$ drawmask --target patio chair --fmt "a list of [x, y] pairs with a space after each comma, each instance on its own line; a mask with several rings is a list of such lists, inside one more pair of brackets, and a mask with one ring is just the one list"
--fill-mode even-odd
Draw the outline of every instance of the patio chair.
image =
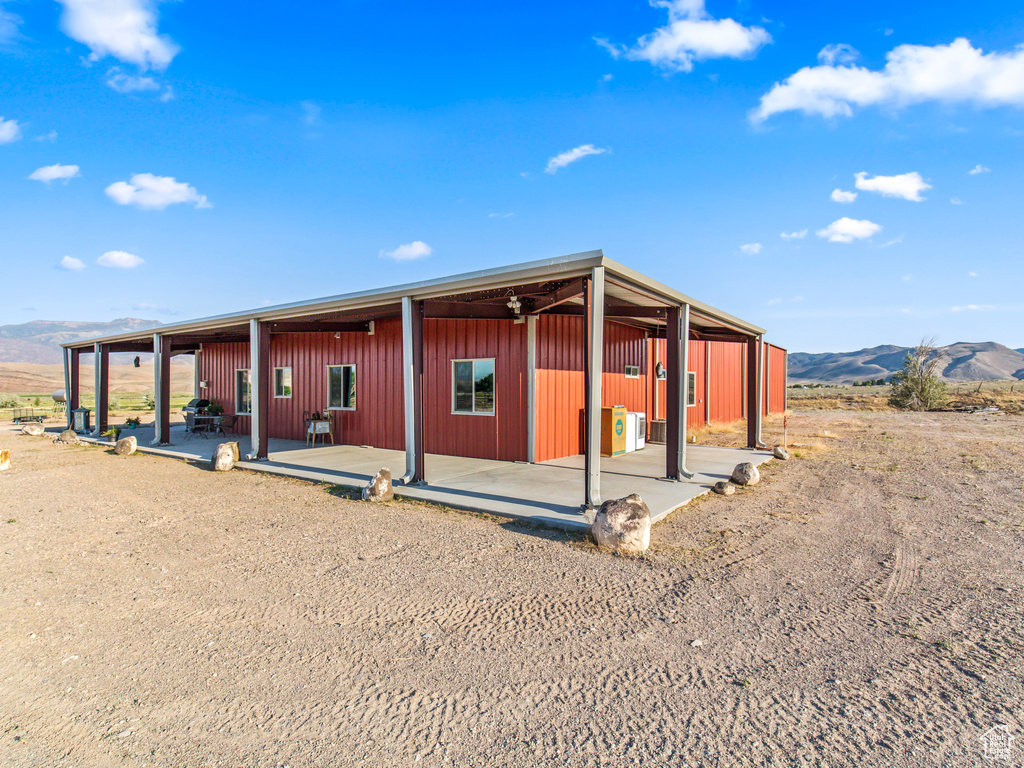
[[236, 415], [229, 414], [220, 416], [216, 423], [217, 430], [221, 433], [232, 433], [235, 427], [237, 419]]
[[187, 440], [197, 435], [206, 439], [210, 424], [205, 418], [197, 421], [196, 414], [189, 412], [185, 412], [186, 422], [185, 439]]

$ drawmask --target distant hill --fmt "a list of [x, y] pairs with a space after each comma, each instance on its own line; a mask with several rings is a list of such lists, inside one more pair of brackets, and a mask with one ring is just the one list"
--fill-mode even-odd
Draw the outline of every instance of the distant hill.
[[[81, 339], [153, 328], [161, 324], [157, 321], [132, 318], [123, 318], [107, 322], [52, 321], [39, 320], [21, 324], [0, 326], [0, 363], [62, 364], [60, 344]], [[127, 359], [120, 355], [112, 357], [112, 364], [130, 362], [134, 355]]]
[[[851, 352], [810, 354], [806, 353], [790, 353], [788, 361], [788, 378], [794, 382], [808, 381], [832, 383], [844, 383], [889, 377], [901, 368], [906, 355], [910, 348], [891, 345], [885, 345]], [[941, 377], [951, 381], [984, 381], [1016, 378], [1024, 380], [1024, 350], [1015, 350], [994, 342], [970, 343], [961, 342], [939, 348]]]

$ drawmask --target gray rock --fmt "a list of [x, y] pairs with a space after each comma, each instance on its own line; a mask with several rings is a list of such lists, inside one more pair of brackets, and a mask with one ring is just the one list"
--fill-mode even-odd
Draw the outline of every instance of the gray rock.
[[10, 470], [11, 466], [11, 455], [9, 450], [5, 449], [0, 450], [0, 471]]
[[791, 457], [789, 453], [784, 447], [780, 446], [775, 446], [773, 451], [773, 455], [775, 459], [783, 460], [787, 460]]
[[45, 430], [42, 424], [36, 423], [23, 424], [21, 431], [22, 434], [33, 436], [40, 436], [44, 434]]
[[599, 547], [617, 553], [633, 555], [643, 554], [650, 545], [651, 517], [649, 508], [638, 494], [631, 494], [625, 498], [605, 501], [598, 510], [591, 529], [593, 537]]
[[726, 481], [718, 481], [713, 488], [714, 492], [723, 495], [735, 495], [735, 486]]
[[760, 475], [756, 466], [752, 463], [748, 462], [737, 464], [732, 474], [731, 480], [738, 485], [745, 486], [756, 485], [760, 480]]
[[218, 444], [211, 459], [211, 465], [214, 471], [229, 471], [234, 467], [239, 455], [239, 451], [237, 442], [226, 442]]
[[61, 432], [57, 438], [52, 442], [56, 443], [60, 443], [72, 445], [77, 445], [81, 443], [78, 434], [73, 430], [68, 429]]
[[365, 501], [388, 501], [394, 498], [392, 483], [392, 474], [390, 469], [385, 467], [380, 469], [369, 484], [362, 489], [361, 499]]
[[136, 452], [138, 446], [136, 437], [132, 436], [118, 439], [114, 449], [115, 454], [125, 456], [131, 455]]

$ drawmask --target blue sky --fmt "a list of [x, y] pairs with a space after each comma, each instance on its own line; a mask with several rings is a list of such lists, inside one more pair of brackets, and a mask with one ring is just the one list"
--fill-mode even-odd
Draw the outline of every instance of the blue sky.
[[0, 325], [40, 318], [98, 320], [134, 315], [168, 322], [601, 248], [608, 256], [770, 330], [770, 339], [794, 351], [837, 351], [937, 336], [941, 342], [994, 340], [1024, 348], [1021, 245], [1024, 157], [1024, 8], [1014, 3], [932, 3], [927, 12], [899, 3], [672, 2], [449, 4], [334, 2], [292, 7], [255, 3], [145, 2], [141, 0], [1, 0], [0, 10], [0, 255], [9, 287], [0, 309]]

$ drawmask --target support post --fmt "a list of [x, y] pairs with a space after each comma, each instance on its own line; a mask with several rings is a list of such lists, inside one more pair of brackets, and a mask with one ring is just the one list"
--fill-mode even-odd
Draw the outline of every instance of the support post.
[[154, 436], [151, 445], [165, 445], [170, 444], [170, 366], [171, 358], [170, 354], [171, 346], [170, 340], [164, 335], [158, 333], [153, 335], [154, 369], [154, 397], [155, 403]]
[[67, 348], [62, 348], [62, 353], [64, 380], [65, 409], [66, 413], [67, 429], [72, 428], [72, 413], [68, 406], [71, 388], [70, 379], [70, 366], [71, 350]]
[[748, 338], [747, 347], [746, 406], [747, 430], [747, 447], [752, 448], [764, 447], [761, 438], [762, 381], [761, 352], [761, 338], [753, 336]]
[[527, 460], [531, 464], [536, 462], [536, 365], [537, 325], [538, 319], [536, 315], [528, 315], [526, 318], [527, 338]]
[[585, 344], [585, 443], [584, 447], [585, 465], [585, 495], [583, 507], [587, 509], [600, 507], [601, 503], [600, 483], [601, 467], [601, 417], [602, 395], [604, 304], [605, 288], [605, 267], [595, 267], [584, 285], [586, 339]]
[[666, 332], [667, 353], [666, 358], [667, 386], [666, 407], [666, 478], [674, 480], [690, 479], [693, 475], [688, 470], [686, 465], [687, 405], [689, 398], [689, 386], [687, 373], [689, 342], [689, 305], [685, 304], [680, 307], [669, 307]]
[[93, 434], [98, 437], [107, 430], [108, 414], [109, 351], [109, 347], [104, 344], [94, 343], [95, 415], [95, 426]]
[[270, 333], [268, 324], [255, 318], [250, 320], [250, 383], [251, 415], [251, 451], [247, 459], [267, 460], [269, 452], [269, 434], [268, 430], [271, 380], [270, 363]]
[[80, 407], [81, 395], [80, 358], [81, 354], [81, 350], [74, 347], [71, 351], [70, 365], [70, 389], [66, 396], [66, 400], [67, 408], [69, 412]]
[[200, 370], [200, 358], [202, 347], [201, 343], [198, 348], [193, 352], [194, 368], [194, 389], [193, 398], [200, 398], [200, 383], [201, 379]]
[[423, 302], [404, 296], [402, 302], [403, 367], [406, 465], [406, 471], [400, 481], [406, 486], [425, 482], [425, 462], [423, 424], [423, 329], [424, 311]]

